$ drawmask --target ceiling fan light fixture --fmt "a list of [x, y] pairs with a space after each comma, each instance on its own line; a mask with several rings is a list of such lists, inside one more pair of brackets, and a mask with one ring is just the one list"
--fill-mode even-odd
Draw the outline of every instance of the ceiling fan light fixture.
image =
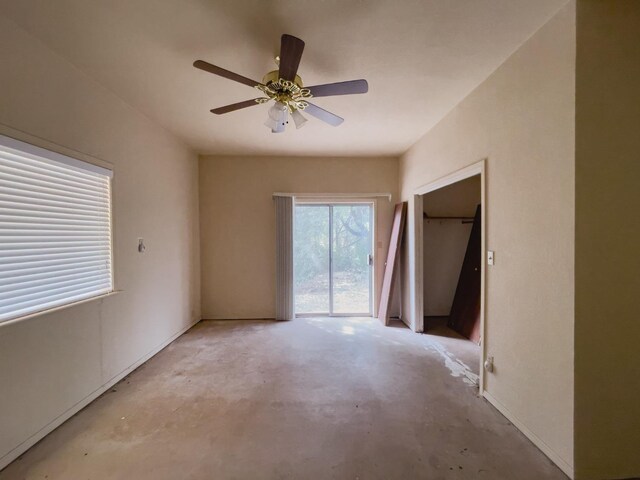
[[365, 79], [354, 80], [304, 87], [301, 77], [297, 73], [305, 44], [302, 40], [291, 35], [283, 34], [281, 38], [280, 54], [276, 59], [278, 69], [267, 73], [263, 78], [262, 83], [201, 60], [196, 60], [192, 65], [199, 69], [256, 89], [263, 93], [260, 97], [212, 109], [211, 113], [222, 115], [252, 106], [267, 103], [274, 99], [275, 103], [269, 110], [269, 115], [264, 124], [275, 133], [279, 133], [285, 130], [290, 113], [298, 130], [308, 121], [302, 114], [303, 110], [313, 117], [335, 127], [343, 123], [344, 119], [309, 102], [312, 97], [322, 97], [342, 95], [360, 94], [368, 92], [368, 83]]
[[269, 109], [268, 113], [268, 117], [264, 125], [272, 130], [272, 133], [279, 133], [284, 132], [286, 125], [288, 122], [288, 113], [289, 111], [288, 106], [280, 102], [275, 102]]
[[272, 129], [271, 132], [274, 133], [283, 133], [285, 130], [285, 126], [282, 124], [278, 124], [275, 129]]
[[293, 110], [291, 115], [295, 124], [297, 130], [301, 128], [306, 124], [307, 120], [302, 114], [299, 110]]
[[269, 117], [264, 123], [265, 126], [272, 130], [272, 131], [277, 129], [279, 124], [278, 123], [278, 122], [274, 120]]

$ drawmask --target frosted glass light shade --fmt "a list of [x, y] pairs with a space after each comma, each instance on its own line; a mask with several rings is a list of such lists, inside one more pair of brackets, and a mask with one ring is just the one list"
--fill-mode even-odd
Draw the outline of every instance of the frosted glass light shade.
[[302, 114], [299, 110], [294, 110], [291, 115], [293, 119], [296, 126], [296, 129], [299, 129], [304, 126], [307, 121], [307, 120]]
[[275, 102], [275, 104], [270, 108], [268, 114], [270, 115], [264, 125], [272, 130], [272, 133], [279, 133], [284, 132], [286, 125], [288, 122], [288, 107], [280, 102]]

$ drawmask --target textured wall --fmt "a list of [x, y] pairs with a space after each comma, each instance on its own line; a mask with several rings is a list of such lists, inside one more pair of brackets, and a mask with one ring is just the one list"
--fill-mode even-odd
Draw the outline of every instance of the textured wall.
[[378, 198], [376, 220], [379, 246], [375, 250], [376, 292], [379, 292], [390, 233], [394, 204], [397, 200], [398, 163], [396, 158], [331, 158], [225, 157], [203, 156], [200, 161], [200, 214], [202, 269], [202, 310], [204, 318], [273, 318], [275, 314], [275, 216], [272, 196], [273, 192], [296, 193], [377, 193], [388, 192], [393, 195], [391, 204], [386, 198]]
[[577, 6], [576, 129], [576, 264], [575, 387], [576, 409], [575, 413], [576, 473], [579, 479], [625, 478], [640, 477], [640, 457], [638, 453], [640, 442], [640, 323], [638, 319], [638, 294], [640, 290], [640, 212], [640, 1], [579, 1]]
[[[485, 376], [486, 393], [490, 399], [565, 471], [571, 473], [573, 465], [573, 430], [574, 226], [575, 138], [574, 126], [575, 104], [575, 4], [570, 3], [525, 43], [502, 65], [401, 158], [401, 198], [411, 200], [414, 189], [486, 157], [486, 248], [496, 251], [496, 264], [486, 270], [486, 346], [488, 354], [495, 358], [495, 372]], [[404, 288], [404, 311], [409, 312], [408, 288]], [[405, 268], [405, 285], [410, 281]], [[411, 261], [405, 256], [405, 267]]]
[[[0, 452], [0, 467], [45, 432], [49, 425], [199, 318], [199, 274], [197, 194], [197, 156], [165, 131], [160, 129], [91, 79], [10, 22], [0, 20], [0, 132], [87, 160], [96, 157], [112, 164], [114, 171], [113, 198], [115, 285], [121, 292], [116, 295], [0, 327]], [[143, 256], [137, 253], [137, 237], [145, 237], [147, 250]]]

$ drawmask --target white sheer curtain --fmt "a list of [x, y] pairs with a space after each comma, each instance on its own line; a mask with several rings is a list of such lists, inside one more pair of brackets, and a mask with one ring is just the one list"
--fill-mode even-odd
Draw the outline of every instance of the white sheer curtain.
[[276, 216], [276, 320], [290, 320], [294, 318], [293, 266], [293, 197], [289, 196], [274, 196]]

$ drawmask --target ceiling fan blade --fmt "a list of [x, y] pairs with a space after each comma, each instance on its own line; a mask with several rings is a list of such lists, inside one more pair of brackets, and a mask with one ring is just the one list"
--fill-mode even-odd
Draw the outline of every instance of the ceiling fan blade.
[[305, 44], [301, 39], [284, 33], [281, 38], [280, 60], [279, 67], [279, 77], [286, 80], [294, 81], [299, 65]]
[[252, 99], [232, 104], [210, 110], [213, 113], [219, 115], [227, 113], [259, 104], [256, 99]]
[[359, 94], [368, 93], [368, 85], [367, 81], [363, 79], [358, 80], [355, 80], [319, 85], [308, 87], [313, 97], [321, 97], [342, 95]]
[[261, 85], [261, 83], [240, 75], [222, 68], [201, 60], [198, 60], [194, 62], [193, 66], [200, 69], [243, 84], [253, 87]]
[[308, 107], [304, 108], [303, 112], [308, 114], [333, 126], [337, 126], [344, 122], [344, 119], [315, 105], [308, 102]]

